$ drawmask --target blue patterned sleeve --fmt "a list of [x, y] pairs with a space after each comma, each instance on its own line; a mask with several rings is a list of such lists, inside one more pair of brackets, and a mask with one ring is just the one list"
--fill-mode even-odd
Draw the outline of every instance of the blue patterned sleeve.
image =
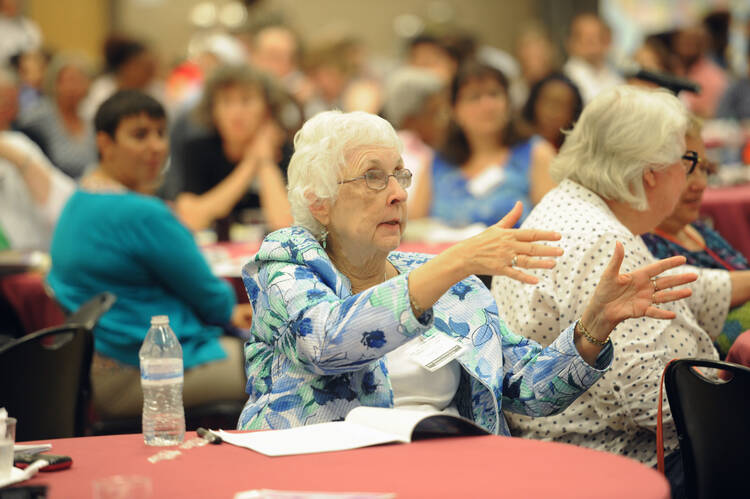
[[514, 412], [531, 416], [545, 416], [559, 413], [596, 382], [611, 365], [613, 356], [613, 349], [610, 341], [599, 355], [595, 366], [589, 365], [580, 355], [575, 347], [573, 331], [575, 323], [570, 325], [555, 341], [545, 348], [536, 342], [511, 332], [500, 319], [505, 371], [503, 382], [503, 408]]
[[[418, 319], [414, 317], [409, 300], [408, 287], [408, 274], [403, 274], [357, 294], [342, 299], [307, 266], [283, 262], [261, 265], [257, 278], [246, 278], [247, 290], [252, 290], [250, 298], [256, 314], [252, 332], [257, 340], [270, 344], [292, 361], [317, 374], [329, 375], [355, 371], [426, 331], [432, 324], [431, 312]], [[261, 286], [254, 283], [255, 279]]]

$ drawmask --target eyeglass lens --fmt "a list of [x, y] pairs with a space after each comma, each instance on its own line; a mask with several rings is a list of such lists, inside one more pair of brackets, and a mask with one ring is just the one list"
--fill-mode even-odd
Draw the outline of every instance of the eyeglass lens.
[[382, 190], [387, 186], [388, 178], [392, 175], [402, 188], [407, 188], [411, 185], [412, 175], [409, 170], [404, 169], [388, 175], [382, 170], [374, 170], [368, 171], [365, 175], [365, 179], [368, 186], [369, 187], [376, 190]]

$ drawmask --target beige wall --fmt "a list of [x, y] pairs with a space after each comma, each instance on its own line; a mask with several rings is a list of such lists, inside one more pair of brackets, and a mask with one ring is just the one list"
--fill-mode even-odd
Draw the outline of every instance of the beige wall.
[[[454, 13], [454, 22], [459, 26], [476, 34], [484, 43], [508, 50], [512, 50], [512, 42], [519, 29], [534, 16], [534, 1], [502, 0], [265, 0], [258, 3], [257, 12], [281, 12], [290, 23], [299, 30], [305, 40], [313, 40], [331, 30], [349, 30], [359, 35], [370, 48], [373, 54], [391, 56], [398, 55], [402, 42], [393, 31], [393, 19], [400, 14], [413, 14], [427, 20], [436, 4], [446, 6]], [[166, 61], [173, 61], [184, 56], [188, 40], [196, 30], [189, 21], [190, 10], [202, 0], [27, 0], [27, 13], [41, 28], [47, 45], [56, 50], [77, 51], [85, 54], [97, 62], [101, 62], [101, 46], [110, 28], [142, 38], [153, 45]], [[212, 0], [217, 5], [223, 5], [230, 0]]]
[[110, 3], [106, 0], [26, 0], [26, 14], [40, 26], [44, 39], [44, 45], [56, 51], [76, 52], [84, 55], [93, 62], [101, 62], [101, 45], [109, 31], [110, 17], [109, 7]]
[[[394, 33], [392, 21], [397, 15], [407, 13], [427, 18], [431, 7], [438, 3], [446, 5], [453, 11], [460, 26], [474, 32], [486, 43], [502, 48], [510, 49], [515, 35], [525, 21], [531, 18], [534, 2], [513, 0], [446, 0], [439, 2], [432, 0], [266, 0], [260, 3], [260, 11], [281, 12], [290, 23], [299, 30], [306, 40], [310, 40], [331, 29], [348, 29], [360, 35], [375, 54], [397, 55], [401, 44]], [[190, 25], [189, 16], [192, 7], [202, 0], [115, 0], [113, 10], [114, 27], [149, 40], [168, 61], [182, 56], [193, 29]], [[213, 0], [216, 5], [224, 5], [229, 0]]]

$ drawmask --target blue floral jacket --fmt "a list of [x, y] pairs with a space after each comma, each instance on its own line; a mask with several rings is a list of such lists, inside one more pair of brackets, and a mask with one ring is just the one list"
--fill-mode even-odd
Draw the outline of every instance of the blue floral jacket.
[[243, 278], [254, 312], [251, 338], [245, 346], [248, 400], [238, 422], [239, 429], [284, 428], [343, 419], [350, 410], [359, 405], [393, 407], [393, 394], [384, 355], [419, 335], [447, 334], [469, 345], [457, 359], [463, 371], [454, 402], [460, 414], [471, 419], [492, 433], [509, 435], [501, 409], [537, 416], [559, 413], [601, 376], [612, 360], [612, 346], [605, 347], [594, 368], [581, 359], [573, 343], [572, 324], [547, 348], [511, 332], [498, 316], [496, 303], [484, 285], [475, 276], [457, 283], [419, 320], [413, 316], [408, 293], [409, 272], [430, 258], [424, 255], [393, 252], [388, 257], [401, 275], [354, 295], [349, 280], [334, 267], [324, 250], [309, 231], [295, 226], [268, 234], [254, 260], [243, 268]]

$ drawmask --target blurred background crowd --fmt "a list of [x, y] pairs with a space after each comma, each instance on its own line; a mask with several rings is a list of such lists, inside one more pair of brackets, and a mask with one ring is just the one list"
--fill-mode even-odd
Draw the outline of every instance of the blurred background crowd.
[[[410, 198], [410, 218], [433, 217], [453, 228], [494, 221], [520, 198], [529, 210], [552, 185], [545, 169], [587, 101], [604, 89], [625, 82], [666, 86], [678, 91], [691, 111], [707, 121], [704, 139], [732, 147], [709, 150], [712, 160], [730, 164], [750, 161], [742, 125], [750, 118], [749, 5], [740, 1], [680, 0], [481, 1], [425, 0], [370, 2], [255, 0], [236, 1], [82, 0], [71, 4], [46, 0], [0, 0], [0, 130], [16, 130], [30, 138], [62, 174], [77, 181], [96, 164], [97, 154], [92, 119], [99, 104], [119, 89], [141, 89], [163, 103], [168, 112], [169, 161], [158, 196], [171, 201], [181, 221], [196, 232], [207, 229], [220, 240], [248, 237], [235, 223], [264, 223], [269, 230], [289, 225], [288, 211], [260, 186], [247, 158], [272, 157], [282, 175], [292, 151], [292, 134], [310, 117], [323, 109], [362, 110], [383, 115], [402, 135], [406, 165], [415, 173]], [[465, 186], [444, 163], [480, 172], [497, 163], [517, 164], [517, 179], [512, 168], [506, 170], [508, 180], [479, 176]], [[502, 129], [501, 138], [483, 149], [476, 141], [485, 126]], [[508, 186], [488, 201], [482, 189], [500, 184]], [[6, 232], [4, 246], [27, 249]], [[43, 251], [48, 235], [32, 241]]]

